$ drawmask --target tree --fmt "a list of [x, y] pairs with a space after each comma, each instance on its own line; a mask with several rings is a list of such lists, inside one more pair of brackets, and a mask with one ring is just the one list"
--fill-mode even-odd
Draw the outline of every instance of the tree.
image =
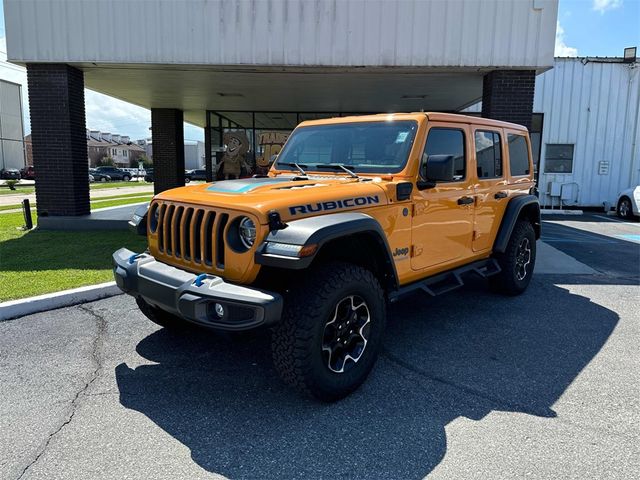
[[152, 167], [153, 165], [152, 161], [144, 154], [141, 154], [141, 155], [134, 158], [130, 161], [130, 167], [133, 168], [138, 168], [139, 162], [143, 162], [143, 168], [146, 169]]
[[97, 166], [115, 166], [114, 161], [111, 156], [106, 156], [97, 161]]

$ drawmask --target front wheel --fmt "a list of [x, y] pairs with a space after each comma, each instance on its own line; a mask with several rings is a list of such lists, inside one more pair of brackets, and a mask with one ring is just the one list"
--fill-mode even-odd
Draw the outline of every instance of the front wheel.
[[386, 305], [384, 293], [377, 279], [370, 271], [354, 265], [336, 262], [321, 267], [314, 271], [301, 286], [292, 290], [285, 299], [285, 309], [281, 323], [272, 331], [272, 350], [275, 367], [284, 381], [301, 392], [323, 401], [336, 401], [356, 390], [365, 380], [374, 365], [380, 348], [386, 320]]
[[631, 219], [633, 215], [632, 205], [630, 199], [624, 196], [619, 202], [617, 208], [617, 214], [620, 218], [627, 219]]
[[532, 224], [527, 221], [520, 220], [516, 224], [510, 238], [506, 249], [504, 253], [496, 254], [495, 257], [502, 270], [499, 274], [490, 277], [490, 284], [493, 290], [509, 295], [518, 295], [524, 292], [530, 283], [534, 268], [536, 257], [536, 244], [535, 233]]

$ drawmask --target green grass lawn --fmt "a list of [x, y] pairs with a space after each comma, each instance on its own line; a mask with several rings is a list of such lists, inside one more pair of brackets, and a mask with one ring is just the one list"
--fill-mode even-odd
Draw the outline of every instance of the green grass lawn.
[[23, 225], [22, 213], [0, 214], [0, 302], [110, 281], [113, 279], [111, 267], [111, 254], [119, 248], [124, 246], [138, 252], [146, 249], [146, 239], [127, 231], [96, 231], [76, 232], [42, 231], [37, 230], [26, 232], [17, 229]]
[[[108, 189], [126, 187], [149, 187], [153, 185], [152, 183], [131, 181], [132, 182], [115, 181], [111, 182], [98, 182], [90, 184], [90, 189], [95, 190]], [[19, 184], [15, 186], [15, 190], [10, 190], [8, 187], [0, 186], [0, 195], [18, 194], [23, 195], [31, 194], [35, 192], [35, 187], [32, 185], [21, 185]]]
[[[92, 210], [109, 207], [145, 202], [149, 202], [153, 196], [153, 194], [139, 193], [103, 197], [94, 200], [90, 203]], [[0, 206], [0, 212], [9, 210], [22, 209], [22, 204], [14, 204], [8, 205]], [[34, 209], [36, 205], [35, 204], [31, 204], [32, 209]]]

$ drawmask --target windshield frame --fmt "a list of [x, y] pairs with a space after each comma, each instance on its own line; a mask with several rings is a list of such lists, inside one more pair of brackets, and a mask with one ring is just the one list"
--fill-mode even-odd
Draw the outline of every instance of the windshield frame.
[[[298, 170], [295, 167], [287, 165], [279, 164], [280, 160], [286, 152], [290, 149], [292, 144], [291, 140], [296, 136], [299, 131], [311, 128], [325, 128], [339, 126], [352, 126], [356, 127], [368, 124], [383, 124], [396, 123], [411, 124], [411, 129], [409, 142], [407, 146], [407, 150], [403, 160], [400, 164], [381, 167], [370, 167], [365, 165], [361, 165], [346, 163], [341, 163], [347, 168], [360, 175], [375, 175], [396, 174], [402, 172], [406, 167], [414, 148], [419, 129], [419, 122], [414, 119], [398, 119], [390, 120], [382, 119], [380, 120], [367, 120], [351, 122], [341, 122], [318, 124], [305, 125], [297, 127], [291, 134], [288, 139], [273, 165], [272, 169], [277, 172], [294, 172]], [[302, 164], [306, 173], [313, 172], [325, 175], [332, 173], [337, 174], [343, 174], [346, 172], [340, 171], [332, 172], [324, 168], [320, 169], [315, 166], [320, 163], [295, 162]], [[332, 162], [325, 165], [337, 165]], [[285, 160], [285, 163], [291, 163]]]

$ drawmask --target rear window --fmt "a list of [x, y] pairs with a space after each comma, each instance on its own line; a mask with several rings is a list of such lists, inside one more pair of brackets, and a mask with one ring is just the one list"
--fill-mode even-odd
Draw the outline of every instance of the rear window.
[[524, 136], [515, 134], [508, 134], [508, 140], [509, 160], [511, 176], [515, 176], [530, 175], [530, 169], [527, 144]]

